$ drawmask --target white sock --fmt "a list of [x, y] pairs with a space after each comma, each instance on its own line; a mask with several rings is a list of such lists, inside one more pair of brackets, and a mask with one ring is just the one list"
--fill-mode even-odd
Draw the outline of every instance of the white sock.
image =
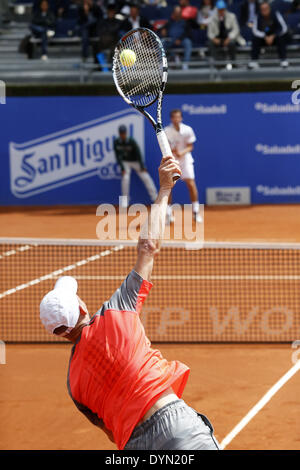
[[196, 202], [192, 202], [192, 208], [193, 212], [198, 213], [199, 211], [199, 203], [197, 200]]

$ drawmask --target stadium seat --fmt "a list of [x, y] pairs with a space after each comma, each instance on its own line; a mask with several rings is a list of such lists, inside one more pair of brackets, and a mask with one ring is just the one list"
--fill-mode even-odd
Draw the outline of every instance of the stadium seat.
[[158, 9], [159, 19], [164, 20], [169, 20], [169, 19], [171, 16], [173, 8], [173, 6], [166, 6], [168, 7], [163, 7]]
[[160, 8], [156, 7], [158, 6], [152, 6], [148, 5], [146, 6], [142, 6], [140, 9], [141, 16], [143, 16], [149, 20], [150, 21], [160, 19], [159, 12]]
[[78, 13], [78, 6], [74, 4], [70, 4], [68, 10], [66, 17], [69, 19], [74, 18], [76, 18], [77, 21], [79, 16]]
[[273, 10], [277, 10], [278, 11], [282, 14], [286, 14], [291, 7], [291, 3], [290, 1], [280, 0], [274, 0], [271, 5]]
[[207, 41], [207, 33], [206, 29], [194, 29], [192, 32], [192, 41], [194, 46], [199, 47], [203, 47], [206, 45]]
[[290, 30], [293, 34], [300, 34], [300, 12], [295, 12], [297, 13], [289, 13], [291, 14], [287, 15], [286, 20], [288, 26]]
[[73, 32], [77, 25], [77, 19], [75, 18], [64, 18], [56, 22], [55, 35], [56, 38], [69, 37]]

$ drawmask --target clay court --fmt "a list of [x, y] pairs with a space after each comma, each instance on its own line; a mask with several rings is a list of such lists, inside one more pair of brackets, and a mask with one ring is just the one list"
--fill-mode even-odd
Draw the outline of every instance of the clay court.
[[[0, 449], [116, 449], [106, 436], [77, 411], [67, 393], [66, 376], [71, 346], [66, 344], [10, 344], [6, 345], [6, 364], [0, 365], [0, 412], [1, 430]], [[188, 344], [171, 343], [155, 344], [169, 360], [176, 359], [186, 363], [192, 370], [183, 397], [188, 404], [209, 417], [214, 426], [217, 439], [221, 442], [271, 388], [280, 379], [292, 368], [292, 341], [300, 340], [300, 330], [297, 338], [297, 328], [286, 342], [261, 342], [253, 344], [237, 342], [217, 343], [207, 342]], [[300, 207], [296, 205], [266, 206], [205, 208], [205, 241], [300, 243]], [[300, 375], [298, 370], [260, 410], [254, 413], [248, 424], [231, 440], [226, 449], [269, 450], [300, 449], [299, 399]], [[97, 220], [95, 206], [76, 207], [0, 209], [0, 237], [95, 239]], [[26, 273], [31, 274], [29, 265], [20, 278], [16, 264], [15, 285], [3, 284], [2, 292], [30, 279], [26, 278]], [[23, 313], [11, 311], [10, 298], [1, 304], [1, 312], [12, 317]], [[4, 262], [9, 262], [12, 273], [16, 257], [12, 256]], [[5, 280], [7, 271], [1, 265], [1, 278]], [[38, 315], [38, 305], [32, 305], [32, 314]], [[49, 260], [41, 260], [40, 277], [43, 273], [43, 262], [51, 264]], [[293, 285], [295, 292], [299, 285], [298, 279]], [[51, 267], [55, 269], [56, 261], [53, 257]], [[299, 321], [299, 310], [294, 310], [297, 316]], [[97, 307], [92, 304], [91, 313]], [[159, 270], [160, 257], [156, 262]]]

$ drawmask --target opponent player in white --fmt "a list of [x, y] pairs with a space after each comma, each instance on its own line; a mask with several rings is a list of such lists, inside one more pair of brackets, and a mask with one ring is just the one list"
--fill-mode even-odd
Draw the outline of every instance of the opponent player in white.
[[[197, 186], [195, 182], [194, 161], [193, 157], [191, 153], [193, 149], [193, 145], [196, 140], [195, 133], [191, 127], [182, 123], [182, 113], [180, 109], [173, 109], [170, 114], [171, 124], [164, 129], [168, 139], [174, 156], [177, 160], [180, 166], [182, 173], [181, 177], [185, 182], [188, 188], [192, 205], [193, 214], [195, 221], [199, 223], [203, 222], [202, 218], [199, 212], [199, 203]], [[171, 206], [169, 200], [169, 203], [166, 222], [169, 223], [173, 221]]]

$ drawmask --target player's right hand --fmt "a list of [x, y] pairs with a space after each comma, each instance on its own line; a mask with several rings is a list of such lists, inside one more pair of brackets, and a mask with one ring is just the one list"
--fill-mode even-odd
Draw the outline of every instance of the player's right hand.
[[173, 188], [174, 184], [173, 175], [177, 172], [180, 176], [181, 174], [181, 170], [179, 165], [176, 161], [173, 156], [162, 157], [161, 163], [158, 170], [159, 172], [160, 188], [168, 190]]

